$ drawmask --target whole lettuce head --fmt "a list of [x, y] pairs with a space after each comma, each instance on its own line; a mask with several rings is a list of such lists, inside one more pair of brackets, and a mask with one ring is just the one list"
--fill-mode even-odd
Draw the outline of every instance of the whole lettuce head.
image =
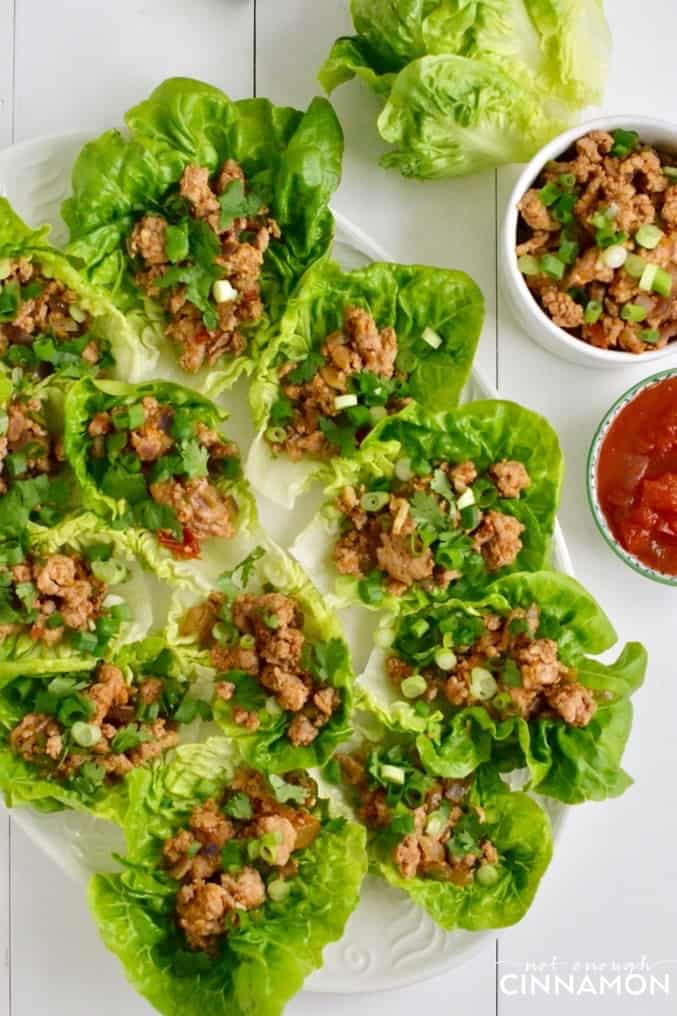
[[297, 854], [299, 867], [286, 898], [279, 902], [268, 899], [264, 905], [243, 916], [238, 925], [223, 937], [215, 955], [188, 951], [174, 921], [174, 899], [179, 885], [162, 870], [161, 851], [163, 842], [187, 822], [192, 810], [230, 782], [235, 766], [232, 748], [226, 739], [214, 738], [204, 744], [180, 748], [171, 764], [144, 771], [137, 770], [129, 777], [130, 805], [123, 825], [129, 848], [122, 874], [97, 874], [90, 884], [89, 897], [94, 917], [105, 944], [118, 956], [132, 985], [163, 1014], [190, 1016], [278, 1016], [309, 974], [321, 965], [324, 946], [342, 935], [345, 923], [357, 903], [359, 889], [366, 867], [365, 836], [363, 828], [344, 819], [330, 819], [321, 805], [321, 830], [311, 845]]
[[[0, 199], [0, 323], [11, 322], [22, 304], [38, 297], [41, 287], [35, 282], [21, 285], [8, 274], [17, 261], [30, 261], [40, 276], [60, 282], [77, 297], [76, 308], [90, 316], [90, 327], [84, 335], [74, 340], [58, 339], [36, 327], [31, 345], [8, 343], [0, 359], [0, 371], [4, 374], [11, 374], [14, 384], [36, 384], [49, 375], [51, 383], [68, 384], [71, 379], [87, 374], [107, 376], [115, 375], [134, 380], [144, 369], [152, 369], [157, 356], [151, 346], [145, 345], [105, 291], [91, 284], [85, 275], [77, 271], [64, 255], [48, 243], [49, 226], [34, 231], [19, 217], [5, 198]], [[96, 363], [89, 364], [80, 353], [91, 340], [96, 341], [100, 355]]]
[[611, 42], [601, 0], [381, 0], [352, 0], [351, 9], [357, 35], [337, 40], [318, 77], [328, 91], [357, 75], [386, 100], [377, 124], [382, 137], [395, 147], [383, 157], [383, 165], [397, 168], [406, 175], [427, 178], [458, 176], [510, 162], [524, 161], [571, 122], [578, 109], [601, 100]]
[[[144, 296], [135, 284], [126, 242], [135, 221], [145, 212], [160, 212], [187, 165], [194, 164], [215, 173], [228, 158], [239, 162], [250, 188], [265, 197], [271, 214], [281, 228], [281, 239], [273, 239], [263, 258], [261, 286], [264, 314], [253, 326], [247, 326], [248, 348], [242, 356], [223, 356], [213, 369], [205, 368], [196, 377], [197, 383], [214, 392], [232, 383], [239, 373], [253, 370], [252, 355], [280, 316], [285, 302], [306, 269], [329, 250], [333, 234], [333, 218], [326, 205], [340, 178], [343, 142], [341, 130], [330, 103], [317, 97], [305, 112], [277, 106], [262, 98], [232, 101], [217, 88], [186, 78], [171, 78], [156, 88], [149, 98], [130, 110], [125, 117], [128, 133], [111, 130], [84, 146], [73, 167], [72, 194], [61, 211], [70, 231], [69, 255], [81, 264], [87, 277], [101, 284], [135, 324], [140, 334], [149, 335], [163, 354], [163, 374], [181, 377], [163, 331], [166, 323], [160, 303]], [[191, 250], [195, 261], [201, 262], [197, 251]]]
[[[527, 768], [530, 789], [570, 804], [620, 795], [632, 782], [620, 765], [632, 723], [631, 694], [642, 684], [647, 662], [646, 650], [638, 643], [627, 643], [614, 663], [603, 663], [593, 658], [614, 646], [617, 634], [595, 600], [573, 579], [554, 572], [509, 574], [492, 585], [484, 598], [469, 603], [454, 600], [399, 620], [384, 619], [378, 642], [392, 644], [392, 649], [375, 648], [358, 683], [358, 692], [386, 726], [417, 732], [417, 746], [426, 769], [446, 778], [463, 778], [488, 760], [505, 771]], [[483, 616], [509, 617], [516, 608], [526, 611], [534, 604], [539, 610], [539, 625], [534, 637], [555, 641], [559, 659], [591, 693], [597, 708], [586, 726], [573, 725], [551, 710], [524, 719], [508, 702], [452, 706], [442, 698], [424, 713], [398, 691], [386, 673], [386, 660], [393, 652], [420, 669], [432, 664], [448, 630], [447, 648], [472, 645], [484, 629]], [[519, 688], [521, 681], [518, 673], [501, 679]], [[417, 636], [417, 619], [426, 620], [425, 632]]]
[[[398, 348], [394, 379], [390, 382], [365, 369], [353, 375], [348, 390], [358, 392], [359, 405], [325, 421], [336, 444], [337, 457], [354, 455], [368, 428], [356, 416], [401, 397], [411, 397], [432, 412], [448, 409], [457, 404], [472, 364], [483, 320], [483, 297], [477, 285], [463, 272], [438, 268], [381, 263], [343, 273], [335, 263], [323, 262], [308, 272], [282, 318], [278, 335], [270, 345], [250, 389], [250, 402], [259, 432], [248, 458], [246, 473], [254, 487], [278, 503], [291, 507], [298, 493], [313, 480], [331, 481], [335, 461], [306, 458], [293, 462], [284, 452], [275, 456], [264, 436], [268, 427], [277, 421], [281, 408], [290, 416], [292, 408], [281, 392], [279, 370], [290, 362], [313, 375], [325, 360], [319, 353], [328, 335], [342, 329], [345, 309], [355, 307], [370, 311], [379, 330], [390, 327], [396, 331]], [[432, 333], [432, 346], [423, 336]]]

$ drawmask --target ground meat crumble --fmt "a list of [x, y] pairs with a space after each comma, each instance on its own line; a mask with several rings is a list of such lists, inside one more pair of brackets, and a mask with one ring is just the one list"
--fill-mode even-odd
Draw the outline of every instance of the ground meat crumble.
[[[146, 295], [161, 302], [168, 320], [165, 333], [178, 348], [182, 368], [193, 374], [206, 364], [212, 365], [223, 355], [238, 356], [247, 348], [246, 327], [261, 319], [264, 310], [260, 292], [260, 278], [264, 257], [271, 241], [280, 239], [281, 233], [277, 222], [270, 217], [263, 201], [253, 213], [248, 206], [245, 175], [238, 163], [229, 158], [213, 178], [205, 167], [191, 164], [184, 169], [178, 185], [178, 195], [193, 222], [204, 224], [214, 238], [214, 254], [207, 265], [198, 262], [207, 285], [226, 283], [228, 291], [224, 299], [214, 289], [198, 298], [187, 278], [196, 261], [192, 247], [175, 253], [168, 244], [168, 230], [180, 227], [160, 213], [147, 213], [135, 223], [127, 243], [128, 252], [136, 267], [135, 282]], [[231, 196], [235, 188], [243, 199], [234, 203], [235, 215], [222, 215], [222, 198]]]
[[309, 648], [303, 629], [304, 620], [302, 609], [295, 600], [275, 591], [258, 595], [244, 593], [236, 597], [227, 607], [227, 615], [232, 626], [221, 642], [213, 638], [227, 600], [223, 594], [215, 593], [202, 603], [190, 609], [184, 617], [181, 627], [182, 634], [196, 636], [201, 645], [208, 647], [213, 665], [224, 676], [217, 686], [217, 697], [233, 703], [232, 714], [235, 724], [255, 732], [261, 723], [256, 712], [238, 705], [235, 683], [229, 677], [229, 671], [241, 672], [254, 678], [270, 697], [271, 701], [289, 716], [285, 734], [294, 746], [307, 746], [314, 741], [340, 704], [340, 694], [338, 690], [319, 681], [310, 671], [305, 649]]
[[578, 140], [572, 149], [546, 167], [536, 182], [520, 201], [516, 252], [520, 269], [533, 295], [554, 323], [594, 347], [636, 353], [663, 347], [677, 335], [677, 168], [674, 157], [641, 143], [634, 131], [593, 131]]
[[[518, 519], [497, 509], [481, 510], [473, 494], [480, 473], [472, 461], [456, 464], [440, 463], [432, 474], [405, 481], [394, 480], [387, 492], [369, 492], [364, 486], [344, 488], [335, 503], [342, 517], [343, 531], [334, 548], [333, 557], [338, 573], [366, 579], [375, 574], [385, 576], [387, 592], [399, 596], [414, 584], [444, 590], [462, 575], [460, 570], [447, 564], [440, 548], [448, 533], [463, 536], [465, 549], [480, 554], [486, 568], [491, 573], [514, 563], [522, 547], [521, 535], [525, 527]], [[513, 460], [503, 460], [492, 465], [480, 480], [484, 488], [490, 488], [493, 498], [516, 499], [530, 486], [530, 478], [523, 464]], [[472, 502], [459, 510], [458, 502], [464, 506], [463, 495]], [[434, 523], [432, 531], [429, 524], [431, 517]]]
[[316, 802], [315, 786], [308, 776], [288, 774], [283, 778], [306, 795], [303, 805], [296, 806], [280, 803], [262, 775], [243, 768], [236, 772], [228, 788], [220, 798], [210, 798], [193, 810], [186, 824], [162, 845], [162, 864], [166, 871], [181, 884], [176, 895], [175, 920], [191, 950], [215, 953], [224, 937], [237, 926], [242, 913], [262, 907], [268, 899], [281, 900], [288, 894], [299, 865], [297, 855], [312, 843], [320, 831], [320, 823], [311, 810]]
[[62, 439], [53, 438], [48, 430], [43, 403], [40, 398], [17, 396], [10, 401], [5, 410], [4, 430], [0, 437], [0, 494], [5, 494], [16, 482], [56, 473], [61, 467], [65, 458]]

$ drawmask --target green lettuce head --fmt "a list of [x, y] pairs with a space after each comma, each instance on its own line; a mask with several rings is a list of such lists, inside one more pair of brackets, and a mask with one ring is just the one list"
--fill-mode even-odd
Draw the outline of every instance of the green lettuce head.
[[214, 718], [228, 736], [236, 740], [243, 759], [260, 770], [274, 773], [322, 765], [350, 732], [349, 719], [352, 703], [352, 672], [349, 654], [339, 622], [295, 561], [272, 543], [258, 547], [233, 570], [224, 573], [217, 582], [217, 588], [209, 594], [186, 589], [178, 590], [169, 613], [167, 640], [193, 670], [213, 678], [216, 686]]
[[185, 560], [201, 558], [203, 540], [222, 536], [207, 562], [216, 563], [220, 551], [238, 553], [239, 542], [255, 523], [255, 503], [242, 476], [238, 448], [220, 433], [224, 415], [207, 397], [170, 382], [149, 382], [141, 385], [83, 380], [72, 387], [66, 399], [65, 452], [81, 485], [85, 506], [109, 521], [112, 527], [126, 530], [136, 550], [162, 578], [189, 581]]
[[35, 384], [47, 377], [64, 382], [85, 375], [109, 375], [115, 373], [134, 380], [143, 369], [153, 367], [153, 350], [142, 343], [124, 317], [103, 291], [94, 286], [48, 243], [49, 226], [32, 231], [13, 210], [5, 198], [0, 198], [0, 352], [0, 371], [11, 375], [15, 385]]
[[[333, 220], [327, 204], [340, 179], [343, 139], [332, 106], [325, 99], [314, 99], [306, 112], [275, 106], [265, 99], [233, 101], [212, 86], [186, 78], [170, 78], [125, 116], [129, 136], [112, 129], [84, 147], [73, 168], [72, 193], [61, 212], [71, 232], [69, 252], [89, 277], [108, 289], [142, 334], [151, 334], [163, 353], [162, 374], [167, 376], [176, 360], [173, 348], [182, 350], [181, 367], [198, 374], [198, 384], [214, 392], [232, 383], [239, 373], [253, 370], [253, 356], [281, 315], [286, 301], [309, 265], [326, 255], [333, 237]], [[133, 230], [144, 214], [162, 218], [159, 248], [149, 249], [145, 237], [129, 241]], [[254, 262], [263, 306], [249, 304], [247, 313], [227, 300], [253, 288], [248, 274]], [[215, 191], [205, 181], [199, 194], [186, 183], [183, 197], [178, 191], [185, 168], [207, 171]], [[254, 216], [256, 223], [246, 222], [254, 232], [263, 227], [268, 235], [239, 247], [243, 223]], [[174, 312], [160, 299], [167, 286], [174, 295], [184, 291], [188, 301]], [[214, 178], [230, 159], [244, 172], [244, 184], [232, 166], [221, 183]], [[139, 269], [151, 272], [153, 285], [139, 286]], [[236, 310], [238, 329], [224, 315], [225, 305]], [[215, 263], [215, 257], [236, 259], [228, 265]], [[177, 328], [165, 334], [170, 320]], [[276, 224], [268, 229], [268, 214]], [[204, 200], [214, 209], [208, 214]]]
[[474, 402], [434, 418], [415, 403], [383, 421], [368, 435], [355, 459], [339, 462], [327, 492], [331, 499], [297, 539], [292, 550], [318, 587], [335, 604], [360, 603], [372, 609], [410, 610], [429, 602], [481, 594], [494, 579], [513, 571], [538, 569], [548, 565], [563, 468], [557, 436], [543, 418], [509, 401], [490, 400]]
[[507, 163], [527, 160], [544, 144], [571, 123], [577, 110], [601, 100], [611, 42], [601, 0], [369, 0], [352, 0], [351, 9], [357, 35], [338, 39], [320, 72], [320, 81], [328, 92], [356, 75], [386, 101], [378, 122], [379, 134], [395, 148], [383, 157], [382, 165], [398, 168], [405, 175], [426, 178], [457, 176]]
[[[326, 261], [309, 272], [288, 307], [275, 340], [271, 344], [249, 393], [258, 433], [247, 464], [247, 473], [255, 487], [277, 502], [291, 508], [297, 494], [316, 478], [329, 483], [333, 474], [333, 457], [352, 457], [375, 422], [407, 398], [412, 398], [431, 411], [447, 410], [457, 404], [471, 366], [483, 322], [483, 298], [476, 284], [462, 272], [425, 267], [378, 263], [345, 274], [334, 264]], [[293, 412], [297, 404], [285, 394], [284, 384], [310, 382], [322, 370], [347, 362], [347, 349], [358, 362], [351, 362], [347, 375], [335, 394], [355, 403], [337, 413], [333, 407], [318, 422], [328, 444], [321, 457], [305, 452], [300, 454], [294, 446]], [[369, 352], [351, 330], [353, 308], [368, 312], [378, 328], [385, 349], [390, 338], [384, 330], [395, 329], [398, 358], [384, 357], [384, 365], [369, 364]], [[338, 362], [322, 352], [326, 338], [342, 332], [347, 337], [337, 352]]]
[[107, 662], [90, 662], [87, 669], [36, 672], [26, 669], [0, 687], [0, 785], [8, 805], [27, 805], [42, 812], [70, 808], [83, 810], [120, 822], [126, 808], [128, 776], [138, 767], [152, 766], [180, 741], [193, 741], [205, 735], [211, 712], [203, 682], [190, 682], [178, 660], [159, 636], [152, 636], [125, 647]]
[[0, 543], [0, 624], [4, 627], [0, 645], [0, 683], [14, 677], [91, 668], [97, 659], [145, 636], [152, 624], [152, 607], [144, 571], [125, 535], [105, 528], [99, 518], [91, 513], [85, 513], [50, 529], [34, 526], [16, 538]]
[[552, 572], [510, 575], [495, 582], [483, 599], [470, 603], [453, 600], [401, 618], [385, 618], [376, 636], [378, 645], [357, 685], [367, 704], [387, 725], [417, 733], [417, 747], [428, 770], [446, 778], [463, 778], [488, 760], [506, 771], [528, 768], [530, 789], [570, 804], [620, 795], [631, 782], [620, 763], [632, 724], [631, 694], [641, 685], [646, 667], [646, 651], [638, 643], [627, 643], [614, 664], [606, 664], [591, 658], [611, 648], [617, 640], [614, 629], [597, 603], [574, 579]]
[[[90, 903], [104, 943], [119, 957], [133, 986], [161, 1013], [195, 1016], [208, 1012], [218, 1016], [278, 1016], [312, 971], [321, 965], [324, 946], [342, 935], [345, 922], [355, 906], [366, 865], [364, 830], [356, 824], [328, 817], [325, 803], [315, 802], [311, 781], [266, 783], [260, 775], [237, 773], [230, 742], [216, 737], [205, 744], [181, 748], [171, 764], [152, 770], [138, 770], [129, 777], [130, 804], [125, 823], [128, 853], [122, 874], [95, 876], [90, 885]], [[220, 926], [215, 925], [212, 940], [188, 949], [183, 928], [175, 921], [179, 897], [191, 893], [191, 860], [172, 869], [178, 879], [169, 874], [163, 844], [180, 830], [198, 827], [199, 812], [211, 808], [237, 832], [218, 855], [217, 871], [226, 870], [225, 880], [236, 892], [246, 847], [248, 878], [260, 891], [265, 883], [265, 896], [258, 906], [237, 911], [238, 919], [233, 921], [227, 893], [211, 890], [226, 913]], [[298, 869], [295, 875], [283, 879], [274, 863], [268, 864], [263, 839], [242, 838], [242, 815], [263, 812], [286, 815], [298, 826], [301, 818], [314, 837], [308, 845], [293, 850]], [[178, 880], [183, 869], [183, 888]]]
[[469, 780], [443, 779], [426, 771], [412, 739], [400, 736], [377, 743], [364, 742], [349, 755], [339, 756], [338, 771], [332, 762], [335, 776], [342, 771], [345, 790], [367, 825], [370, 870], [410, 896], [446, 931], [461, 929], [477, 931], [508, 926], [520, 920], [528, 910], [552, 855], [552, 835], [548, 816], [540, 806], [525, 793], [510, 790], [492, 767], [482, 766]]

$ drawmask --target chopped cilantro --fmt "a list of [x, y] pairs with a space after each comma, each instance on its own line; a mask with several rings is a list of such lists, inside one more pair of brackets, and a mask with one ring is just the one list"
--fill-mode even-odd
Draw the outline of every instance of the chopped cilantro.
[[275, 797], [278, 802], [283, 803], [291, 802], [302, 805], [305, 803], [308, 792], [306, 788], [288, 782], [276, 775], [270, 775], [269, 781]]
[[251, 801], [248, 795], [242, 792], [237, 792], [229, 798], [224, 807], [225, 813], [231, 818], [243, 820], [248, 820], [252, 818], [253, 812]]
[[284, 383], [289, 383], [295, 385], [303, 384], [311, 381], [317, 372], [326, 363], [325, 359], [321, 354], [314, 352], [310, 352], [306, 357], [295, 366], [293, 370], [288, 373], [284, 379]]
[[266, 203], [266, 199], [255, 191], [245, 194], [244, 184], [241, 180], [235, 179], [229, 183], [219, 199], [221, 211], [220, 215], [219, 228], [223, 230], [231, 226], [235, 218], [243, 218], [256, 215]]

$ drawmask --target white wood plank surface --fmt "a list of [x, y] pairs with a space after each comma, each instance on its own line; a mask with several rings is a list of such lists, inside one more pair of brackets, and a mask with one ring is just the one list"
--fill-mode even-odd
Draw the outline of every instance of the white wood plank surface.
[[[336, 1016], [347, 1011], [356, 1016], [404, 1016], [417, 1008], [482, 1016], [540, 1016], [545, 1011], [587, 1016], [655, 1016], [674, 1010], [677, 993], [677, 876], [672, 856], [677, 830], [673, 773], [677, 763], [673, 719], [677, 711], [674, 653], [675, 592], [638, 579], [611, 555], [596, 532], [583, 495], [585, 457], [596, 424], [613, 399], [648, 368], [605, 374], [565, 365], [524, 338], [500, 301], [497, 309], [496, 235], [514, 171], [505, 170], [460, 181], [421, 184], [380, 169], [375, 160], [382, 147], [375, 129], [376, 101], [355, 83], [337, 90], [334, 100], [346, 134], [345, 176], [335, 204], [398, 259], [464, 268], [480, 283], [488, 310], [478, 362], [505, 394], [547, 414], [560, 433], [568, 465], [561, 517], [578, 574], [607, 608], [623, 639], [639, 638], [650, 647], [651, 664], [646, 686], [637, 697], [636, 721], [625, 763], [637, 782], [621, 800], [576, 808], [532, 910], [518, 927], [500, 934], [500, 971], [523, 971], [525, 963], [610, 960], [674, 964], [671, 998], [533, 998], [496, 993], [493, 943], [461, 970], [406, 990], [373, 996], [299, 996], [287, 1010], [295, 1016]], [[334, 37], [351, 30], [345, 0], [183, 0], [122, 0], [106, 5], [85, 0], [0, 0], [0, 144], [23, 138], [84, 125], [97, 130], [120, 121], [121, 112], [169, 74], [188, 74], [218, 83], [236, 97], [256, 92], [278, 101], [304, 106], [318, 90], [314, 75]], [[100, 945], [80, 892], [14, 828], [12, 858], [12, 1006], [10, 1014], [8, 820], [0, 817], [0, 1016], [119, 1016], [149, 1016], [150, 1008], [127, 987], [117, 963]], [[672, 52], [677, 34], [677, 7], [672, 0], [654, 0], [639, 10], [635, 1], [615, 0], [606, 4], [616, 42], [606, 110], [660, 115], [674, 120], [677, 68]], [[16, 7], [16, 63], [12, 52], [14, 3]], [[254, 29], [257, 43], [254, 82]]]

